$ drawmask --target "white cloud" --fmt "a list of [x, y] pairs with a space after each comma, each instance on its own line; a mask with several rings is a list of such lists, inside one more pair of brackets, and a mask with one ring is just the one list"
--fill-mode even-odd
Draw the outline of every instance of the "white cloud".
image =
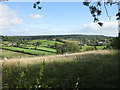
[[6, 4], [0, 4], [0, 30], [2, 30], [2, 32], [6, 30], [8, 31], [9, 29], [9, 27], [13, 27], [14, 29], [14, 26], [18, 25], [23, 24], [23, 23], [22, 19], [21, 19], [17, 17], [17, 13], [9, 8]]
[[100, 35], [113, 36], [118, 36], [118, 21], [114, 21], [110, 22], [102, 21], [103, 22], [103, 26], [101, 27], [96, 23], [84, 24], [83, 27], [78, 30], [77, 29], [77, 33], [86, 34], [90, 35], [88, 34], [96, 35]]
[[38, 14], [34, 15], [33, 14], [29, 16], [32, 18], [36, 18], [34, 19], [42, 18], [42, 15]]

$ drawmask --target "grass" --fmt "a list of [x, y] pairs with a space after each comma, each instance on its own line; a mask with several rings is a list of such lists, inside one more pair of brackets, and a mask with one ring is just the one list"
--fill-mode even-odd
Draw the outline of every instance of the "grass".
[[60, 39], [65, 42], [74, 43], [78, 44], [80, 42], [76, 40], [71, 40], [65, 39]]
[[34, 57], [34, 55], [25, 54], [17, 52], [15, 52], [7, 50], [2, 49], [2, 51], [1, 55], [2, 59], [7, 58], [9, 59], [14, 58], [19, 58], [22, 57], [20, 58], [30, 57]]
[[49, 44], [50, 45], [54, 45], [55, 43], [62, 44], [63, 44], [63, 43], [56, 41], [43, 40], [33, 40], [29, 42], [31, 43], [35, 43], [39, 41], [42, 43], [41, 46], [47, 46]]
[[8, 43], [10, 42], [8, 41], [2, 41], [7, 44]]
[[2, 44], [0, 44], [0, 49], [2, 46]]
[[49, 41], [45, 42], [42, 42], [42, 46], [47, 46], [49, 44], [50, 45], [54, 45], [55, 43], [59, 44], [63, 44], [63, 43], [56, 41]]
[[96, 46], [97, 50], [101, 50], [105, 47], [107, 46]]
[[[29, 55], [29, 52], [30, 54], [39, 54], [39, 55], [42, 55], [43, 53], [46, 53], [45, 51], [48, 51], [46, 55], [50, 55], [56, 53], [56, 49], [48, 48], [47, 47], [37, 47], [38, 50], [30, 50], [30, 49], [35, 49], [35, 47], [32, 46], [32, 45], [27, 46], [26, 48], [28, 48], [28, 49], [23, 49], [23, 48], [17, 48], [17, 47], [2, 47], [7, 49], [9, 49], [9, 50], [2, 50], [3, 53], [2, 53], [2, 58], [8, 58], [9, 59], [9, 58], [17, 58], [17, 57], [19, 58], [19, 57], [30, 57], [35, 55]], [[19, 53], [19, 52], [9, 51], [9, 50], [18, 50], [18, 51], [24, 51], [24, 52], [27, 52], [28, 54], [25, 54], [25, 53]], [[86, 51], [86, 48], [90, 46], [82, 46], [82, 49], [80, 50], [82, 52]], [[104, 48], [104, 46], [96, 46], [98, 50], [102, 50]], [[39, 50], [45, 50], [45, 51], [39, 51]], [[31, 48], [29, 49], [29, 48]]]
[[[75, 88], [77, 83], [77, 88], [117, 88], [119, 87], [118, 80], [118, 52], [116, 51], [101, 50], [99, 51], [91, 51], [87, 52], [77, 53], [66, 55], [60, 55], [43, 57], [27, 58], [21, 59], [20, 61], [15, 59], [6, 61], [2, 61], [3, 67], [3, 88], [24, 87], [30, 88], [31, 87], [37, 87], [39, 86], [45, 88]], [[44, 62], [44, 63], [41, 62], [45, 61]]]
[[29, 42], [34, 43], [35, 43], [39, 41], [42, 42], [46, 42], [48, 40], [32, 40]]
[[39, 55], [45, 54], [48, 55], [52, 55], [53, 53], [43, 51], [33, 50], [29, 49], [25, 49], [17, 47], [3, 47], [3, 49], [6, 49], [15, 51], [19, 51], [25, 53], [31, 54], [36, 55], [34, 54]]
[[[37, 47], [38, 50], [43, 50], [52, 52], [56, 53], [56, 49], [49, 48], [45, 47]], [[25, 47], [27, 48], [34, 49], [36, 47]]]
[[[81, 52], [86, 51], [87, 47], [91, 47], [89, 46], [82, 46], [82, 49], [80, 50]], [[97, 50], [101, 50], [105, 47], [107, 46], [96, 46]], [[94, 47], [94, 46], [93, 45], [93, 47]]]

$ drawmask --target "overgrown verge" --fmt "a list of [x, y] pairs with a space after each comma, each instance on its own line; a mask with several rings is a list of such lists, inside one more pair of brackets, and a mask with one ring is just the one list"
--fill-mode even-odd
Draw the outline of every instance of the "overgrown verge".
[[42, 62], [30, 64], [24, 64], [21, 62], [20, 61], [13, 65], [5, 64], [7, 61], [3, 63], [2, 70], [3, 68], [3, 88], [80, 88], [119, 88], [118, 79], [118, 60], [120, 57], [118, 53], [119, 52], [113, 52], [113, 51], [110, 53], [98, 54], [94, 53], [90, 54], [78, 55], [71, 59], [67, 58], [63, 60], [61, 59], [54, 61], [49, 62], [45, 61], [41, 63]]

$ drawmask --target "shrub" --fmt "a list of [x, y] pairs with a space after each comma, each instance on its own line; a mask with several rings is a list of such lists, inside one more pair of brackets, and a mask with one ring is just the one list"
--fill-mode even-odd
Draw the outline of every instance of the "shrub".
[[91, 46], [92, 47], [88, 47], [87, 46], [86, 51], [95, 50], [95, 47]]

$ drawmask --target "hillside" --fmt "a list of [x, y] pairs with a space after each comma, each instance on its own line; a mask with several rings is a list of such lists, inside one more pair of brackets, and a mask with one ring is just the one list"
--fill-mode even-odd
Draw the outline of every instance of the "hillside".
[[0, 62], [2, 62], [3, 66], [3, 88], [10, 87], [8, 88], [17, 87], [22, 87], [31, 88], [33, 87], [38, 88], [42, 87], [43, 88], [87, 88], [117, 88], [119, 87], [118, 80], [118, 57], [119, 59], [118, 53], [117, 51], [109, 50], [101, 50], [97, 51], [93, 51], [78, 53], [63, 55], [46, 56], [29, 58], [14, 59], [10, 59], [6, 61], [1, 60]]
[[[113, 38], [115, 37], [110, 37], [102, 35], [88, 35], [76, 34], [78, 35], [72, 34], [74, 35], [45, 35], [31, 36], [8, 36], [8, 37], [16, 39], [31, 39], [29, 40], [34, 39], [32, 40], [39, 39], [49, 39], [58, 38], [67, 39], [71, 39], [71, 38], [75, 40], [82, 39], [90, 39], [88, 40], [95, 39], [106, 39]], [[2, 40], [4, 37], [5, 36], [2, 36]]]

